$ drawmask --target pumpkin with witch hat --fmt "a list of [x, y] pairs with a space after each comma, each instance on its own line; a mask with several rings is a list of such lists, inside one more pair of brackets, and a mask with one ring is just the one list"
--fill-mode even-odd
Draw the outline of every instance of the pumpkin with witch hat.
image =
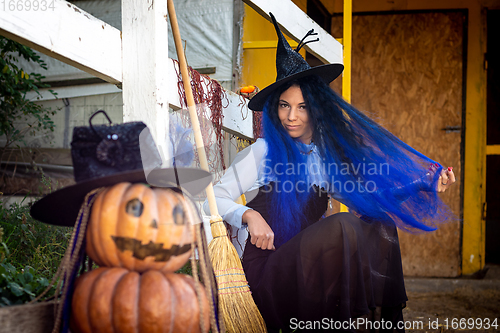
[[[31, 210], [32, 217], [46, 223], [70, 226], [76, 222], [72, 242], [63, 263], [65, 287], [58, 316], [61, 320], [63, 333], [70, 326], [72, 332], [207, 332], [210, 327], [210, 308], [208, 300], [212, 297], [202, 285], [189, 276], [173, 273], [187, 262], [196, 243], [196, 228], [200, 226], [199, 216], [189, 196], [201, 192], [211, 180], [211, 175], [203, 170], [179, 167], [161, 168], [161, 159], [149, 130], [143, 122], [93, 126], [91, 116], [88, 127], [76, 127], [73, 133], [72, 154], [76, 184], [51, 193], [34, 204]], [[77, 272], [84, 261], [84, 242], [87, 255], [101, 267], [87, 272], [76, 278]]]

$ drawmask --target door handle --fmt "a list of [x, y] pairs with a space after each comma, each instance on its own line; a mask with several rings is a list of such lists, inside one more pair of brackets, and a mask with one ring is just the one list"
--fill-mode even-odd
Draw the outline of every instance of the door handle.
[[445, 126], [447, 127], [440, 129], [446, 132], [447, 133], [457, 132], [461, 132], [462, 130], [462, 126]]

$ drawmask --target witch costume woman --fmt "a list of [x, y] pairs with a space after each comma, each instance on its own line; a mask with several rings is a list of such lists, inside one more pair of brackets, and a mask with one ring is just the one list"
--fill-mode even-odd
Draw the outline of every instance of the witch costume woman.
[[[451, 168], [446, 169], [410, 147], [341, 98], [327, 85], [343, 71], [342, 64], [330, 64], [311, 68], [297, 51], [306, 43], [302, 40], [296, 50], [292, 49], [282, 34], [274, 17], [270, 13], [278, 36], [276, 82], [259, 92], [249, 103], [250, 110], [263, 111], [263, 137], [239, 153], [220, 181], [214, 188], [218, 209], [224, 219], [238, 235], [236, 247], [242, 250], [243, 267], [254, 299], [270, 332], [311, 331], [351, 331], [377, 329], [381, 331], [404, 331], [402, 310], [407, 300], [404, 283], [397, 228], [409, 231], [430, 231], [453, 215], [436, 193], [444, 191], [456, 180]], [[348, 206], [350, 212], [324, 216], [330, 197]], [[241, 194], [245, 194], [248, 202], [245, 206], [234, 202]], [[315, 34], [311, 30], [305, 37]]]

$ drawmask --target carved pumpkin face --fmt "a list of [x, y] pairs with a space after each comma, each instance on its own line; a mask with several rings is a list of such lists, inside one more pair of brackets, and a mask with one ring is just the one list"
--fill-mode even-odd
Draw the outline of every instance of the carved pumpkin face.
[[120, 183], [100, 192], [93, 205], [87, 231], [87, 241], [86, 250], [89, 256], [100, 266], [121, 267], [140, 272], [152, 269], [168, 272], [174, 272], [183, 266], [189, 258], [191, 253], [191, 243], [194, 239], [194, 233], [193, 220], [196, 216], [192, 204], [180, 194], [170, 189], [158, 188], [153, 189], [143, 184]]

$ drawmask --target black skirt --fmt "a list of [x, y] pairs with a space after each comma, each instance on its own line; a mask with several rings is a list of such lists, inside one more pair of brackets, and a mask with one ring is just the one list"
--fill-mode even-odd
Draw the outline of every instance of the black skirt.
[[[320, 220], [321, 215], [325, 212], [328, 199], [324, 194], [320, 196], [311, 196], [307, 213], [309, 221], [303, 224], [303, 230], [276, 250], [262, 250], [247, 241], [243, 256], [243, 266], [254, 299], [270, 331], [296, 332], [307, 331], [390, 331], [404, 332], [402, 314], [402, 309], [407, 299], [404, 285], [399, 244], [396, 227], [386, 223], [361, 219], [350, 213], [339, 213]], [[269, 222], [268, 212], [271, 193], [268, 186], [266, 191], [260, 190], [258, 195], [246, 205], [258, 211]]]

